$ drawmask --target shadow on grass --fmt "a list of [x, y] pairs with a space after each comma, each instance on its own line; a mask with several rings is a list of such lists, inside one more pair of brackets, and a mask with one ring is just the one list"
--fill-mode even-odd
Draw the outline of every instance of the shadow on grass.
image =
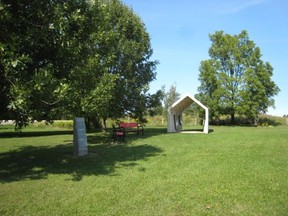
[[[124, 143], [128, 143], [136, 140], [149, 138], [158, 135], [167, 133], [167, 129], [166, 128], [162, 128], [158, 127], [160, 128], [145, 128], [144, 130], [144, 134], [139, 133], [138, 136], [136, 132], [130, 132], [126, 133]], [[102, 133], [93, 133], [95, 134], [93, 135], [87, 135], [88, 143], [93, 144], [101, 142], [104, 143], [111, 143], [112, 140], [113, 142], [112, 135], [112, 129], [108, 129], [106, 132], [101, 135], [98, 135]], [[118, 139], [119, 143], [123, 143], [124, 142], [119, 141], [122, 139]]]
[[[203, 132], [203, 129], [183, 129], [182, 132], [199, 132], [199, 133]], [[214, 131], [214, 129], [209, 128], [208, 133], [213, 133]]]
[[83, 157], [76, 157], [72, 155], [73, 147], [72, 143], [67, 144], [60, 144], [54, 147], [48, 146], [34, 147], [36, 146], [25, 146], [13, 151], [0, 153], [0, 181], [4, 183], [23, 180], [26, 179], [45, 179], [50, 174], [65, 174], [69, 175], [68, 180], [80, 181], [84, 176], [101, 175], [116, 175], [116, 167], [121, 167], [121, 163], [125, 161], [125, 166], [136, 166], [138, 160], [143, 160], [156, 155], [162, 152], [162, 149], [146, 144], [137, 145], [115, 144], [99, 144], [89, 145], [88, 155]]
[[14, 132], [16, 131], [2, 132], [0, 133], [0, 137], [6, 138], [13, 137], [30, 137], [47, 136], [60, 135], [69, 134], [73, 134], [73, 130], [54, 130], [48, 131], [42, 130], [44, 131], [30, 131]]
[[[81, 180], [84, 176], [101, 175], [115, 175], [116, 167], [123, 166], [136, 166], [138, 160], [145, 160], [152, 156], [156, 156], [162, 152], [161, 148], [156, 147], [148, 144], [141, 144], [133, 145], [128, 143], [141, 139], [141, 143], [145, 143], [145, 139], [154, 136], [161, 134], [166, 133], [166, 128], [149, 128], [145, 130], [144, 135], [128, 134], [124, 142], [113, 142], [111, 130], [105, 133], [88, 133], [87, 136], [89, 155], [82, 157], [77, 157], [73, 155], [73, 140], [62, 140], [66, 144], [38, 146], [24, 146], [11, 151], [0, 153], [0, 182], [7, 182], [20, 181], [26, 179], [45, 179], [50, 174], [65, 174], [69, 175], [68, 179], [77, 181]], [[53, 139], [53, 135], [72, 134], [74, 131], [48, 131], [24, 132], [20, 133], [20, 137], [31, 137], [31, 139], [37, 139], [38, 136], [49, 136], [49, 139]], [[18, 133], [2, 133], [0, 137], [19, 137]]]
[[113, 139], [112, 136], [112, 129], [107, 129], [105, 133], [101, 132], [95, 133], [87, 133], [87, 140], [89, 144], [97, 144], [101, 143], [105, 144], [117, 143], [122, 144], [129, 143], [133, 141], [139, 140], [143, 140], [147, 138], [149, 138], [153, 136], [157, 136], [158, 135], [167, 133], [167, 129], [165, 128], [145, 128], [144, 130], [144, 134], [139, 133], [138, 136], [136, 132], [132, 132], [126, 133], [124, 141], [124, 143], [121, 138], [116, 139], [116, 140], [115, 143]]

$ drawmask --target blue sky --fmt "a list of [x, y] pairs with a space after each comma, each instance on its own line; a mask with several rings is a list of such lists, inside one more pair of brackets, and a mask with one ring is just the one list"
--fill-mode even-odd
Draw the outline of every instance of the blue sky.
[[226, 33], [234, 35], [239, 33], [243, 30], [247, 30], [250, 38], [261, 49], [263, 61], [268, 61], [274, 69], [274, 74], [272, 78], [282, 91], [278, 95], [274, 97], [276, 109], [269, 109], [268, 114], [281, 116], [288, 113], [288, 37], [288, 0], [203, 0], [199, 1], [183, 0], [123, 0], [124, 3], [133, 9], [135, 13], [139, 15], [144, 23], [150, 35], [152, 47], [154, 51], [152, 59], [159, 60], [160, 63], [157, 68], [157, 80], [152, 82], [149, 89], [153, 93], [165, 84], [167, 92], [172, 85], [176, 84], [177, 90], [180, 94], [184, 94], [188, 93], [193, 95], [197, 93], [200, 61], [209, 59], [208, 50], [211, 45], [209, 38], [209, 34], [214, 34], [215, 31], [222, 30]]

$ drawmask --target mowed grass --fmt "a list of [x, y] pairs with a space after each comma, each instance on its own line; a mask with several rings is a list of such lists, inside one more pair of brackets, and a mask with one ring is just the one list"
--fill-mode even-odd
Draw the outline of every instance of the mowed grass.
[[38, 131], [34, 133], [24, 131], [19, 137], [8, 136], [3, 133], [0, 142], [0, 215], [124, 215], [255, 215], [288, 215], [288, 127], [282, 126], [272, 128], [256, 127], [211, 127], [214, 131], [207, 135], [201, 134], [167, 134], [165, 128], [145, 128], [145, 136], [128, 135], [125, 143], [113, 143], [109, 133], [88, 133], [89, 155], [84, 157], [73, 157], [73, 136], [70, 131]]

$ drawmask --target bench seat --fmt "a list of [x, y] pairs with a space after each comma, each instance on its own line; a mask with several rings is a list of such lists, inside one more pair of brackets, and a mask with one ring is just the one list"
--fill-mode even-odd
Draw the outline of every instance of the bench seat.
[[126, 133], [132, 132], [137, 133], [138, 136], [140, 132], [143, 136], [144, 134], [144, 127], [138, 123], [132, 122], [126, 123], [128, 122], [120, 122], [117, 129], [113, 125], [113, 136], [114, 140], [118, 137], [122, 139], [124, 142], [124, 139], [126, 135]]

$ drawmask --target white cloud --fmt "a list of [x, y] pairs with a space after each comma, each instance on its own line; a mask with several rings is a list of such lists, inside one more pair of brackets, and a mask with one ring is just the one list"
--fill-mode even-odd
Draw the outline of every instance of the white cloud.
[[216, 11], [219, 13], [224, 14], [229, 14], [236, 13], [250, 7], [262, 4], [268, 1], [266, 0], [229, 0], [231, 1], [227, 0], [229, 1], [222, 1], [221, 4], [216, 7]]

